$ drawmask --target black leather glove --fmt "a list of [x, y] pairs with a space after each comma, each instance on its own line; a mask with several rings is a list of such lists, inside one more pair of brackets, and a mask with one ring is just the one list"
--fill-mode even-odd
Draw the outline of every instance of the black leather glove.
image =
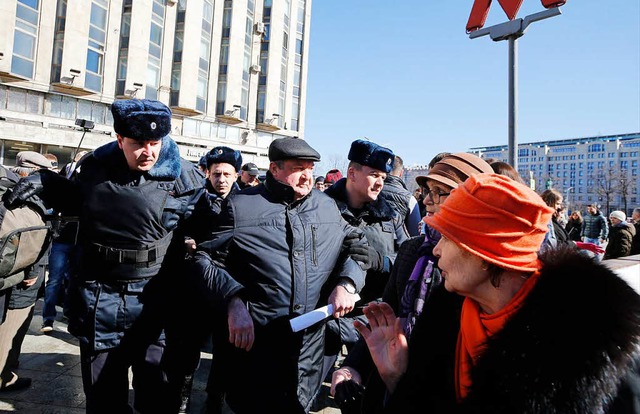
[[7, 192], [5, 200], [8, 206], [14, 206], [24, 204], [29, 198], [42, 192], [44, 188], [42, 184], [42, 179], [39, 172], [36, 172], [28, 176], [21, 178], [14, 187], [11, 192]]
[[335, 394], [335, 400], [343, 414], [352, 413], [360, 413], [361, 411], [362, 399], [365, 388], [361, 385], [352, 380], [347, 380], [336, 385]]
[[359, 264], [362, 270], [367, 270], [370, 268], [368, 247], [368, 242], [365, 236], [359, 229], [346, 236], [343, 242], [343, 251]]

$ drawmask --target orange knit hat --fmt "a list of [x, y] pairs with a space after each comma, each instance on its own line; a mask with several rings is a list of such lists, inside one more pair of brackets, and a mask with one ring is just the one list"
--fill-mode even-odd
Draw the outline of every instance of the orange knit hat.
[[452, 191], [436, 214], [426, 219], [427, 224], [469, 252], [502, 268], [526, 272], [537, 271], [541, 265], [538, 259], [538, 254], [554, 210], [547, 206], [538, 194], [524, 185], [502, 175], [484, 173], [471, 176], [464, 183]]

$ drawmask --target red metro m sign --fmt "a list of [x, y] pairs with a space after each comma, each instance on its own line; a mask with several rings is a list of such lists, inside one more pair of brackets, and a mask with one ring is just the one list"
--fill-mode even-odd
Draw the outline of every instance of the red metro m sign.
[[[467, 33], [470, 33], [483, 27], [485, 23], [490, 7], [492, 0], [475, 0], [471, 12], [466, 28]], [[514, 20], [522, 4], [523, 0], [497, 0], [509, 19], [510, 20]], [[542, 5], [547, 9], [561, 6], [565, 4], [567, 0], [541, 0]]]

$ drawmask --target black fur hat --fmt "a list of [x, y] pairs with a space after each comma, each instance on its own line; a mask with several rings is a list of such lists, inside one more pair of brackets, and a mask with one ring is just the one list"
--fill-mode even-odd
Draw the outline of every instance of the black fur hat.
[[242, 163], [242, 157], [240, 151], [237, 151], [225, 146], [216, 146], [206, 155], [207, 159], [206, 164], [208, 170], [212, 164], [217, 163], [227, 163], [233, 166], [236, 172], [240, 170]]
[[111, 110], [113, 115], [115, 132], [123, 137], [139, 140], [159, 140], [168, 135], [171, 130], [171, 110], [164, 104], [158, 101], [144, 99], [140, 100], [135, 99], [131, 100], [117, 100], [112, 103]]
[[388, 173], [393, 169], [395, 160], [394, 153], [389, 149], [378, 145], [372, 142], [363, 140], [357, 140], [352, 143], [348, 156], [348, 159], [354, 162]]

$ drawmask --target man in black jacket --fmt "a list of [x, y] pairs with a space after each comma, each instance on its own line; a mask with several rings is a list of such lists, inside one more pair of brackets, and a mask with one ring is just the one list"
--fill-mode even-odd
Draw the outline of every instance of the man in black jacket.
[[[360, 245], [361, 249], [357, 252], [353, 251], [354, 259], [369, 263], [365, 286], [360, 296], [363, 304], [381, 298], [390, 274], [398, 247], [409, 237], [406, 230], [403, 219], [381, 195], [385, 180], [394, 166], [394, 155], [392, 151], [369, 141], [357, 140], [352, 143], [348, 157], [350, 161], [346, 176], [326, 190], [326, 194], [335, 200], [344, 219], [351, 225], [362, 230], [368, 242], [368, 246]], [[366, 320], [361, 312], [354, 312], [343, 318], [327, 322], [324, 373], [328, 373], [343, 345], [350, 349], [360, 337], [353, 325], [354, 319]]]
[[180, 287], [185, 283], [177, 266], [184, 255], [184, 241], [181, 236], [173, 237], [180, 224], [189, 216], [196, 201], [203, 193], [203, 176], [191, 162], [181, 159], [177, 145], [168, 135], [171, 129], [171, 110], [161, 102], [148, 100], [122, 100], [113, 102], [112, 110], [117, 140], [98, 148], [83, 160], [79, 174], [72, 180], [42, 170], [20, 181], [8, 199], [10, 203], [24, 200], [37, 192], [46, 204], [65, 215], [80, 216], [80, 243], [82, 253], [78, 273], [71, 281], [69, 312], [69, 331], [79, 339], [83, 382], [87, 413], [105, 412], [130, 413], [128, 370], [133, 369], [134, 407], [141, 413], [174, 412], [178, 410], [180, 389], [183, 381], [178, 370], [179, 361], [171, 361], [167, 336], [176, 325]]
[[314, 396], [320, 387], [324, 340], [324, 323], [318, 323], [300, 332], [293, 332], [288, 320], [327, 304], [320, 298], [324, 288], [330, 291], [328, 303], [333, 305], [333, 317], [341, 317], [354, 308], [355, 294], [363, 288], [364, 274], [356, 262], [341, 253], [344, 238], [354, 230], [341, 217], [334, 201], [320, 191], [313, 189], [313, 166], [321, 156], [303, 140], [295, 138], [281, 138], [273, 141], [269, 148], [270, 167], [264, 183], [244, 190], [225, 200], [213, 239], [200, 245], [194, 261], [194, 273], [202, 278], [202, 292], [207, 294], [210, 302], [227, 315], [228, 332], [218, 332], [219, 339], [214, 357], [214, 375], [219, 376], [226, 389], [226, 402], [236, 414], [264, 412], [301, 413], [309, 411]]
[[403, 220], [406, 228], [410, 236], [414, 237], [419, 235], [419, 225], [422, 218], [418, 201], [408, 190], [402, 178], [404, 172], [403, 159], [395, 154], [394, 161], [394, 166], [387, 175], [380, 196], [384, 198], [399, 215]]

